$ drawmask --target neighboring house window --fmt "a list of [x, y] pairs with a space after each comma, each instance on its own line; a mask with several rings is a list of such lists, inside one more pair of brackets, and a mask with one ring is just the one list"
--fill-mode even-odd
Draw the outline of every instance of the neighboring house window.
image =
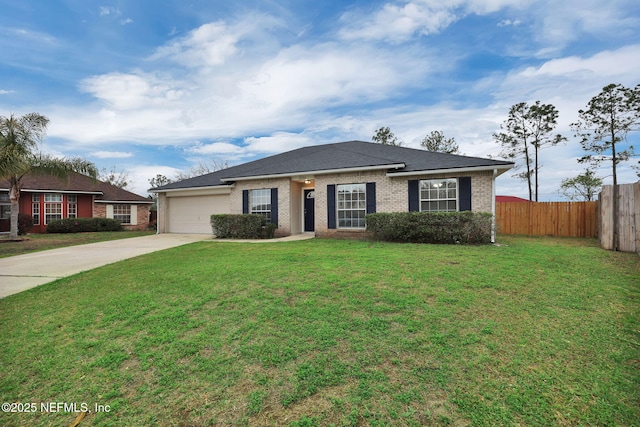
[[454, 178], [450, 179], [420, 180], [420, 210], [424, 212], [454, 212], [458, 210], [458, 190], [457, 179]]
[[338, 228], [365, 228], [366, 202], [366, 184], [355, 184], [337, 185], [337, 202]]
[[131, 224], [131, 205], [119, 204], [121, 205], [113, 205], [113, 219], [119, 220], [123, 224]]
[[40, 195], [38, 194], [32, 194], [32, 215], [33, 225], [40, 225]]
[[69, 195], [67, 196], [68, 208], [68, 213], [67, 217], [70, 218], [77, 218], [77, 195]]
[[262, 189], [258, 190], [251, 190], [249, 195], [250, 199], [250, 214], [257, 214], [265, 216], [268, 222], [272, 221], [271, 220], [271, 211], [272, 207], [271, 194], [271, 189]]
[[63, 198], [62, 194], [56, 193], [45, 193], [44, 197], [45, 205], [45, 224], [48, 224], [51, 220], [55, 220], [62, 219], [62, 204]]

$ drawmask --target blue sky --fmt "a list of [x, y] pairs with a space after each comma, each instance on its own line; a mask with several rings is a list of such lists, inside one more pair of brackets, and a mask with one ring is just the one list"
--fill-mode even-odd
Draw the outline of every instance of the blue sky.
[[[240, 163], [304, 146], [357, 139], [369, 141], [377, 128], [387, 126], [409, 147], [418, 147], [422, 138], [434, 129], [456, 139], [466, 156], [497, 156], [501, 149], [492, 137], [507, 117], [510, 106], [520, 102], [554, 103], [560, 114], [557, 131], [568, 137], [566, 144], [541, 151], [540, 200], [561, 200], [557, 192], [562, 179], [580, 174], [586, 166], [575, 161], [584, 154], [568, 125], [578, 119], [578, 111], [609, 82], [632, 87], [640, 82], [640, 4], [635, 0], [527, 0], [289, 1], [145, 0], [98, 1], [88, 0], [14, 1], [0, 0], [0, 116], [37, 111], [52, 120], [42, 150], [56, 156], [82, 156], [104, 168], [127, 172], [133, 191], [145, 195], [149, 179], [160, 173], [170, 177], [200, 162]], [[497, 179], [498, 193], [527, 197], [526, 184], [507, 173]], [[629, 164], [619, 170], [619, 183], [638, 181]], [[603, 166], [598, 173], [610, 183], [610, 166]]]

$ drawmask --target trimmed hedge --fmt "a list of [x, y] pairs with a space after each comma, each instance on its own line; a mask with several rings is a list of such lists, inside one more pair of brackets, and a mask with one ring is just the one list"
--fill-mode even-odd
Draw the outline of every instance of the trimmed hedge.
[[53, 220], [49, 222], [46, 228], [47, 233], [67, 233], [90, 232], [113, 231], [122, 231], [123, 227], [120, 221], [115, 219], [101, 218], [65, 218], [67, 219]]
[[450, 244], [459, 243], [489, 243], [491, 239], [491, 232], [492, 214], [465, 211], [463, 212], [415, 212], [377, 213], [366, 215], [367, 230], [372, 232], [373, 238], [385, 241], [419, 243], [446, 243]]
[[273, 238], [276, 229], [276, 225], [268, 222], [263, 215], [251, 214], [215, 214], [211, 216], [211, 222], [213, 234], [218, 238], [260, 239], [261, 238]]

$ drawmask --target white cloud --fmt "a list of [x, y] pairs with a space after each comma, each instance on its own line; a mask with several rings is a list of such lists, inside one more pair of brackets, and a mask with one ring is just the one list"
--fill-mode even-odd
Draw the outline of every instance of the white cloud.
[[147, 190], [152, 187], [149, 183], [149, 179], [155, 178], [158, 174], [163, 175], [170, 179], [175, 179], [176, 175], [183, 171], [179, 169], [163, 165], [137, 165], [128, 167], [124, 171], [131, 182], [131, 187], [126, 189], [129, 191], [144, 196], [148, 196]]
[[130, 24], [134, 22], [131, 18], [127, 18], [122, 20], [121, 19], [120, 24], [124, 26], [125, 25], [126, 25]]
[[299, 134], [287, 132], [277, 132], [270, 136], [258, 137], [250, 137], [245, 139], [246, 149], [248, 152], [265, 153], [277, 153], [291, 150], [314, 144], [314, 139], [308, 135]]
[[358, 16], [352, 12], [344, 14], [340, 20], [346, 25], [339, 33], [346, 40], [362, 39], [367, 40], [386, 40], [396, 42], [407, 40], [417, 33], [424, 35], [436, 33], [441, 31], [459, 18], [454, 9], [446, 4], [416, 1], [405, 3], [386, 3], [382, 8], [371, 15]]
[[499, 27], [506, 27], [511, 26], [516, 27], [521, 25], [522, 24], [522, 20], [515, 18], [517, 19], [510, 20], [512, 19], [506, 19], [501, 21], [496, 25]]
[[120, 159], [125, 158], [129, 158], [134, 156], [134, 154], [130, 152], [114, 151], [97, 151], [89, 154], [89, 156], [102, 159], [111, 158], [116, 158]]
[[[470, 14], [485, 15], [507, 8], [522, 8], [533, 0], [496, 0], [492, 1], [480, 0], [414, 0], [412, 1], [394, 1], [386, 3], [380, 8], [369, 14], [350, 11], [342, 15], [341, 20], [344, 26], [339, 33], [346, 40], [362, 39], [367, 40], [384, 40], [392, 42], [402, 42], [410, 39], [417, 35], [428, 35], [440, 33], [452, 24]], [[514, 20], [509, 23], [513, 25]]]
[[110, 106], [117, 109], [126, 110], [157, 105], [164, 105], [178, 100], [184, 96], [185, 90], [177, 86], [177, 82], [170, 80], [164, 80], [152, 75], [140, 74], [111, 73], [91, 77], [84, 80], [80, 83], [80, 89], [105, 102]]
[[120, 15], [121, 11], [117, 7], [105, 6], [100, 6], [99, 9], [99, 15], [101, 16], [112, 15]]
[[226, 155], [231, 154], [235, 155], [245, 152], [242, 148], [237, 145], [231, 143], [223, 142], [217, 142], [209, 144], [198, 144], [192, 147], [187, 148], [186, 152], [201, 155]]
[[16, 92], [13, 90], [6, 90], [0, 89], [0, 95], [11, 94]]

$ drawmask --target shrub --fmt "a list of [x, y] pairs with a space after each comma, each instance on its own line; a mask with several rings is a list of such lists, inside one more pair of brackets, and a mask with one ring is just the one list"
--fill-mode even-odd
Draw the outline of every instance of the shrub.
[[272, 238], [277, 227], [275, 224], [267, 223], [265, 216], [254, 214], [215, 214], [211, 216], [211, 222], [213, 233], [217, 238], [236, 238], [249, 239]]
[[18, 216], [18, 235], [26, 235], [29, 231], [33, 225], [33, 220], [31, 216], [27, 214], [19, 213]]
[[441, 212], [437, 213], [425, 212], [377, 213], [366, 215], [367, 228], [373, 235], [374, 239], [399, 242], [424, 243], [489, 243], [491, 238], [491, 229], [492, 215], [487, 213], [466, 212]]
[[66, 233], [89, 232], [112, 231], [122, 231], [123, 229], [121, 222], [119, 220], [106, 218], [65, 218], [67, 219], [55, 220], [49, 222], [46, 229], [47, 233]]

